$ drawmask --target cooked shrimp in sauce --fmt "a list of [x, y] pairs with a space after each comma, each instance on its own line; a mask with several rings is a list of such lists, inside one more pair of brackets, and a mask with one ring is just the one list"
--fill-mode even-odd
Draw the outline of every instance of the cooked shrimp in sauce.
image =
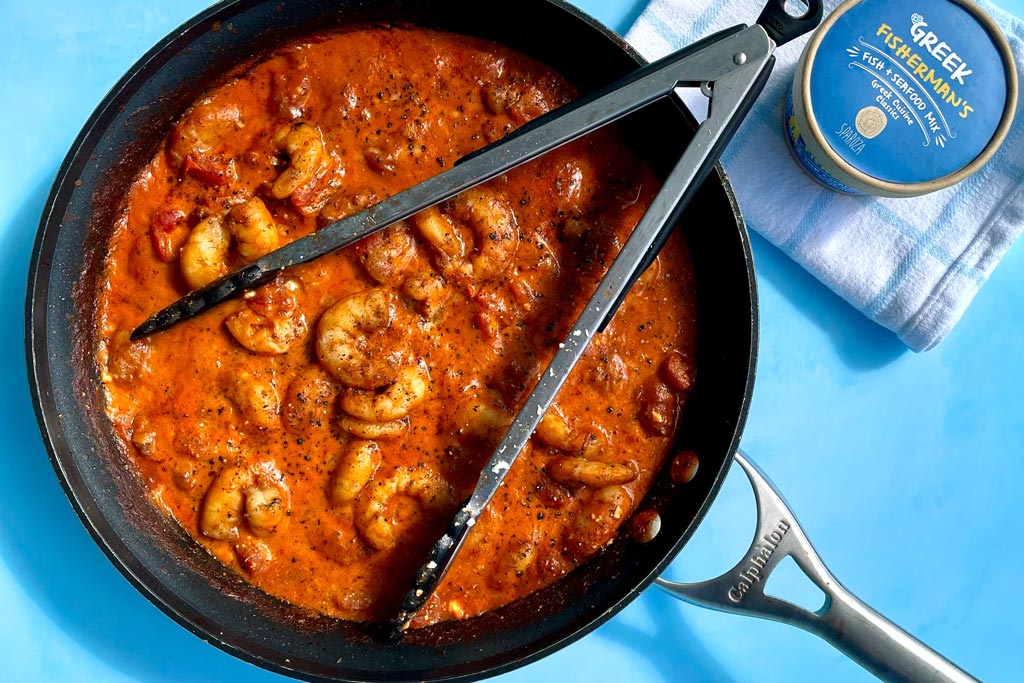
[[[112, 427], [155, 502], [219, 560], [260, 588], [303, 608], [344, 619], [370, 621], [392, 617], [416, 570], [460, 502], [468, 497], [486, 460], [658, 188], [655, 173], [631, 154], [617, 128], [602, 129], [336, 253], [288, 270], [272, 281], [183, 324], [141, 340], [129, 341], [129, 332], [156, 310], [256, 258], [449, 168], [462, 157], [579, 95], [566, 80], [542, 65], [494, 43], [419, 28], [373, 26], [314, 36], [241, 67], [185, 112], [128, 193], [108, 244], [105, 274], [98, 292], [97, 359]], [[693, 383], [697, 317], [694, 279], [685, 240], [677, 233], [629, 295], [608, 328], [594, 338], [416, 625], [474, 616], [507, 604], [556, 581], [612, 541], [636, 509], [672, 451], [677, 423]]]

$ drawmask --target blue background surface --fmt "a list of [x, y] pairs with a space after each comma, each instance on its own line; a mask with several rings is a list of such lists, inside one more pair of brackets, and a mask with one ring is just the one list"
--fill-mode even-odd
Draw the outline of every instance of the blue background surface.
[[[1024, 622], [1017, 615], [1024, 589], [1024, 520], [1019, 502], [1024, 476], [1024, 413], [1022, 409], [1024, 246], [1011, 250], [948, 339], [930, 353], [913, 355], [891, 333], [871, 323], [762, 239], [754, 236], [762, 322], [758, 380], [743, 446], [782, 489], [827, 564], [852, 591], [979, 677], [989, 681], [1020, 681], [1024, 675]], [[14, 681], [195, 682], [241, 680], [256, 683], [287, 680], [233, 658], [180, 628], [132, 588], [94, 545], [63, 494], [37, 435], [23, 360], [23, 307], [28, 258], [42, 204], [59, 165], [77, 132], [111, 85], [155, 42], [206, 5], [204, 0], [4, 1], [0, 34], [0, 130], [10, 146], [0, 172], [0, 353], [2, 463], [0, 510], [0, 679]], [[601, 629], [569, 647], [502, 680], [843, 682], [871, 681], [870, 675], [812, 636], [782, 625], [712, 612], [680, 603], [652, 588]], [[753, 498], [741, 474], [735, 468], [708, 519], [668, 572], [675, 579], [698, 580], [716, 575], [742, 557], [754, 528]], [[623, 34], [644, 4], [633, 0], [578, 0], [580, 6]], [[769, 592], [813, 602], [814, 594], [794, 571], [773, 576]], [[1022, 16], [1024, 0], [1001, 0], [1000, 5]]]

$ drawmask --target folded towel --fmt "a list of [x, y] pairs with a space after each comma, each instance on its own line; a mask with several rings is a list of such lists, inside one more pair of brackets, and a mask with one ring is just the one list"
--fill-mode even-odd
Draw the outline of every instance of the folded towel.
[[[748, 224], [870, 318], [895, 332], [911, 348], [918, 352], [932, 348], [948, 334], [1024, 226], [1024, 97], [1019, 98], [1015, 121], [999, 153], [971, 178], [942, 191], [916, 198], [891, 199], [843, 195], [823, 188], [804, 173], [789, 153], [782, 121], [784, 104], [806, 36], [776, 50], [777, 63], [768, 85], [722, 158]], [[655, 59], [723, 28], [756, 21], [765, 0], [652, 0], [625, 37], [648, 59]], [[983, 0], [977, 3], [1002, 27], [1011, 45], [1019, 74], [1024, 77], [1024, 21]], [[706, 114], [706, 100], [693, 108], [700, 119]], [[825, 0], [826, 15], [839, 4], [838, 0]]]

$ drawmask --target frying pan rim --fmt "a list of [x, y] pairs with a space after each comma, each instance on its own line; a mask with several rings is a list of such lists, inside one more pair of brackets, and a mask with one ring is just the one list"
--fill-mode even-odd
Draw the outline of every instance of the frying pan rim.
[[[155, 70], [189, 44], [201, 27], [219, 18], [228, 19], [263, 4], [266, 0], [234, 0], [208, 7], [170, 32], [134, 63], [100, 101], [76, 137], [57, 172], [42, 211], [30, 261], [27, 280], [25, 349], [33, 406], [45, 448], [59, 482], [84, 527], [109, 560], [136, 589], [172, 619], [200, 638], [243, 660], [278, 673], [313, 680], [335, 680], [285, 667], [282, 663], [255, 654], [199, 625], [205, 616], [188, 605], [118, 539], [112, 539], [110, 523], [89, 504], [95, 495], [77, 474], [66, 468], [60, 446], [67, 448], [50, 379], [46, 308], [55, 266], [48, 259], [64, 222], [55, 214], [66, 206], [73, 191], [75, 169], [89, 160], [80, 159], [83, 146], [97, 131], [98, 126], [111, 124], [118, 103], [144, 84]], [[649, 573], [633, 584], [628, 593], [583, 626], [516, 659], [468, 677], [494, 676], [532, 663], [592, 632], [621, 610], [652, 583], [684, 547], [717, 497], [732, 459], [731, 454], [724, 458], [709, 490], [687, 528]], [[723, 190], [739, 235], [750, 298], [750, 345], [745, 386], [730, 446], [734, 451], [743, 432], [752, 395], [758, 344], [758, 302], [751, 247], [745, 224], [733, 190], [721, 165], [716, 163], [717, 185]], [[575, 20], [587, 25], [640, 66], [646, 62], [641, 55], [615, 32], [563, 0], [537, 0], [569, 13]], [[467, 679], [462, 674], [451, 678]]]

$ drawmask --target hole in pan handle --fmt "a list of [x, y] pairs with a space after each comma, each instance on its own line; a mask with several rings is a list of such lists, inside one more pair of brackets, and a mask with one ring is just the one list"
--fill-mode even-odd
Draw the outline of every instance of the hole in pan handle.
[[808, 9], [799, 16], [790, 13], [786, 8], [787, 0], [768, 0], [756, 23], [762, 26], [776, 45], [780, 46], [816, 28], [822, 19], [823, 13], [823, 7], [822, 0], [802, 0]]
[[[747, 553], [737, 565], [717, 578], [697, 583], [679, 583], [658, 579], [657, 584], [678, 599], [712, 609], [774, 620], [800, 627], [821, 637], [883, 681], [891, 682], [978, 683], [976, 679], [884, 617], [849, 592], [831, 573], [818, 556], [790, 508], [765, 474], [741, 452], [736, 452], [735, 459], [747, 476], [754, 490], [757, 510], [756, 535]], [[824, 605], [814, 612], [765, 593], [764, 588], [774, 568], [786, 557], [792, 557], [803, 572], [826, 596]]]

